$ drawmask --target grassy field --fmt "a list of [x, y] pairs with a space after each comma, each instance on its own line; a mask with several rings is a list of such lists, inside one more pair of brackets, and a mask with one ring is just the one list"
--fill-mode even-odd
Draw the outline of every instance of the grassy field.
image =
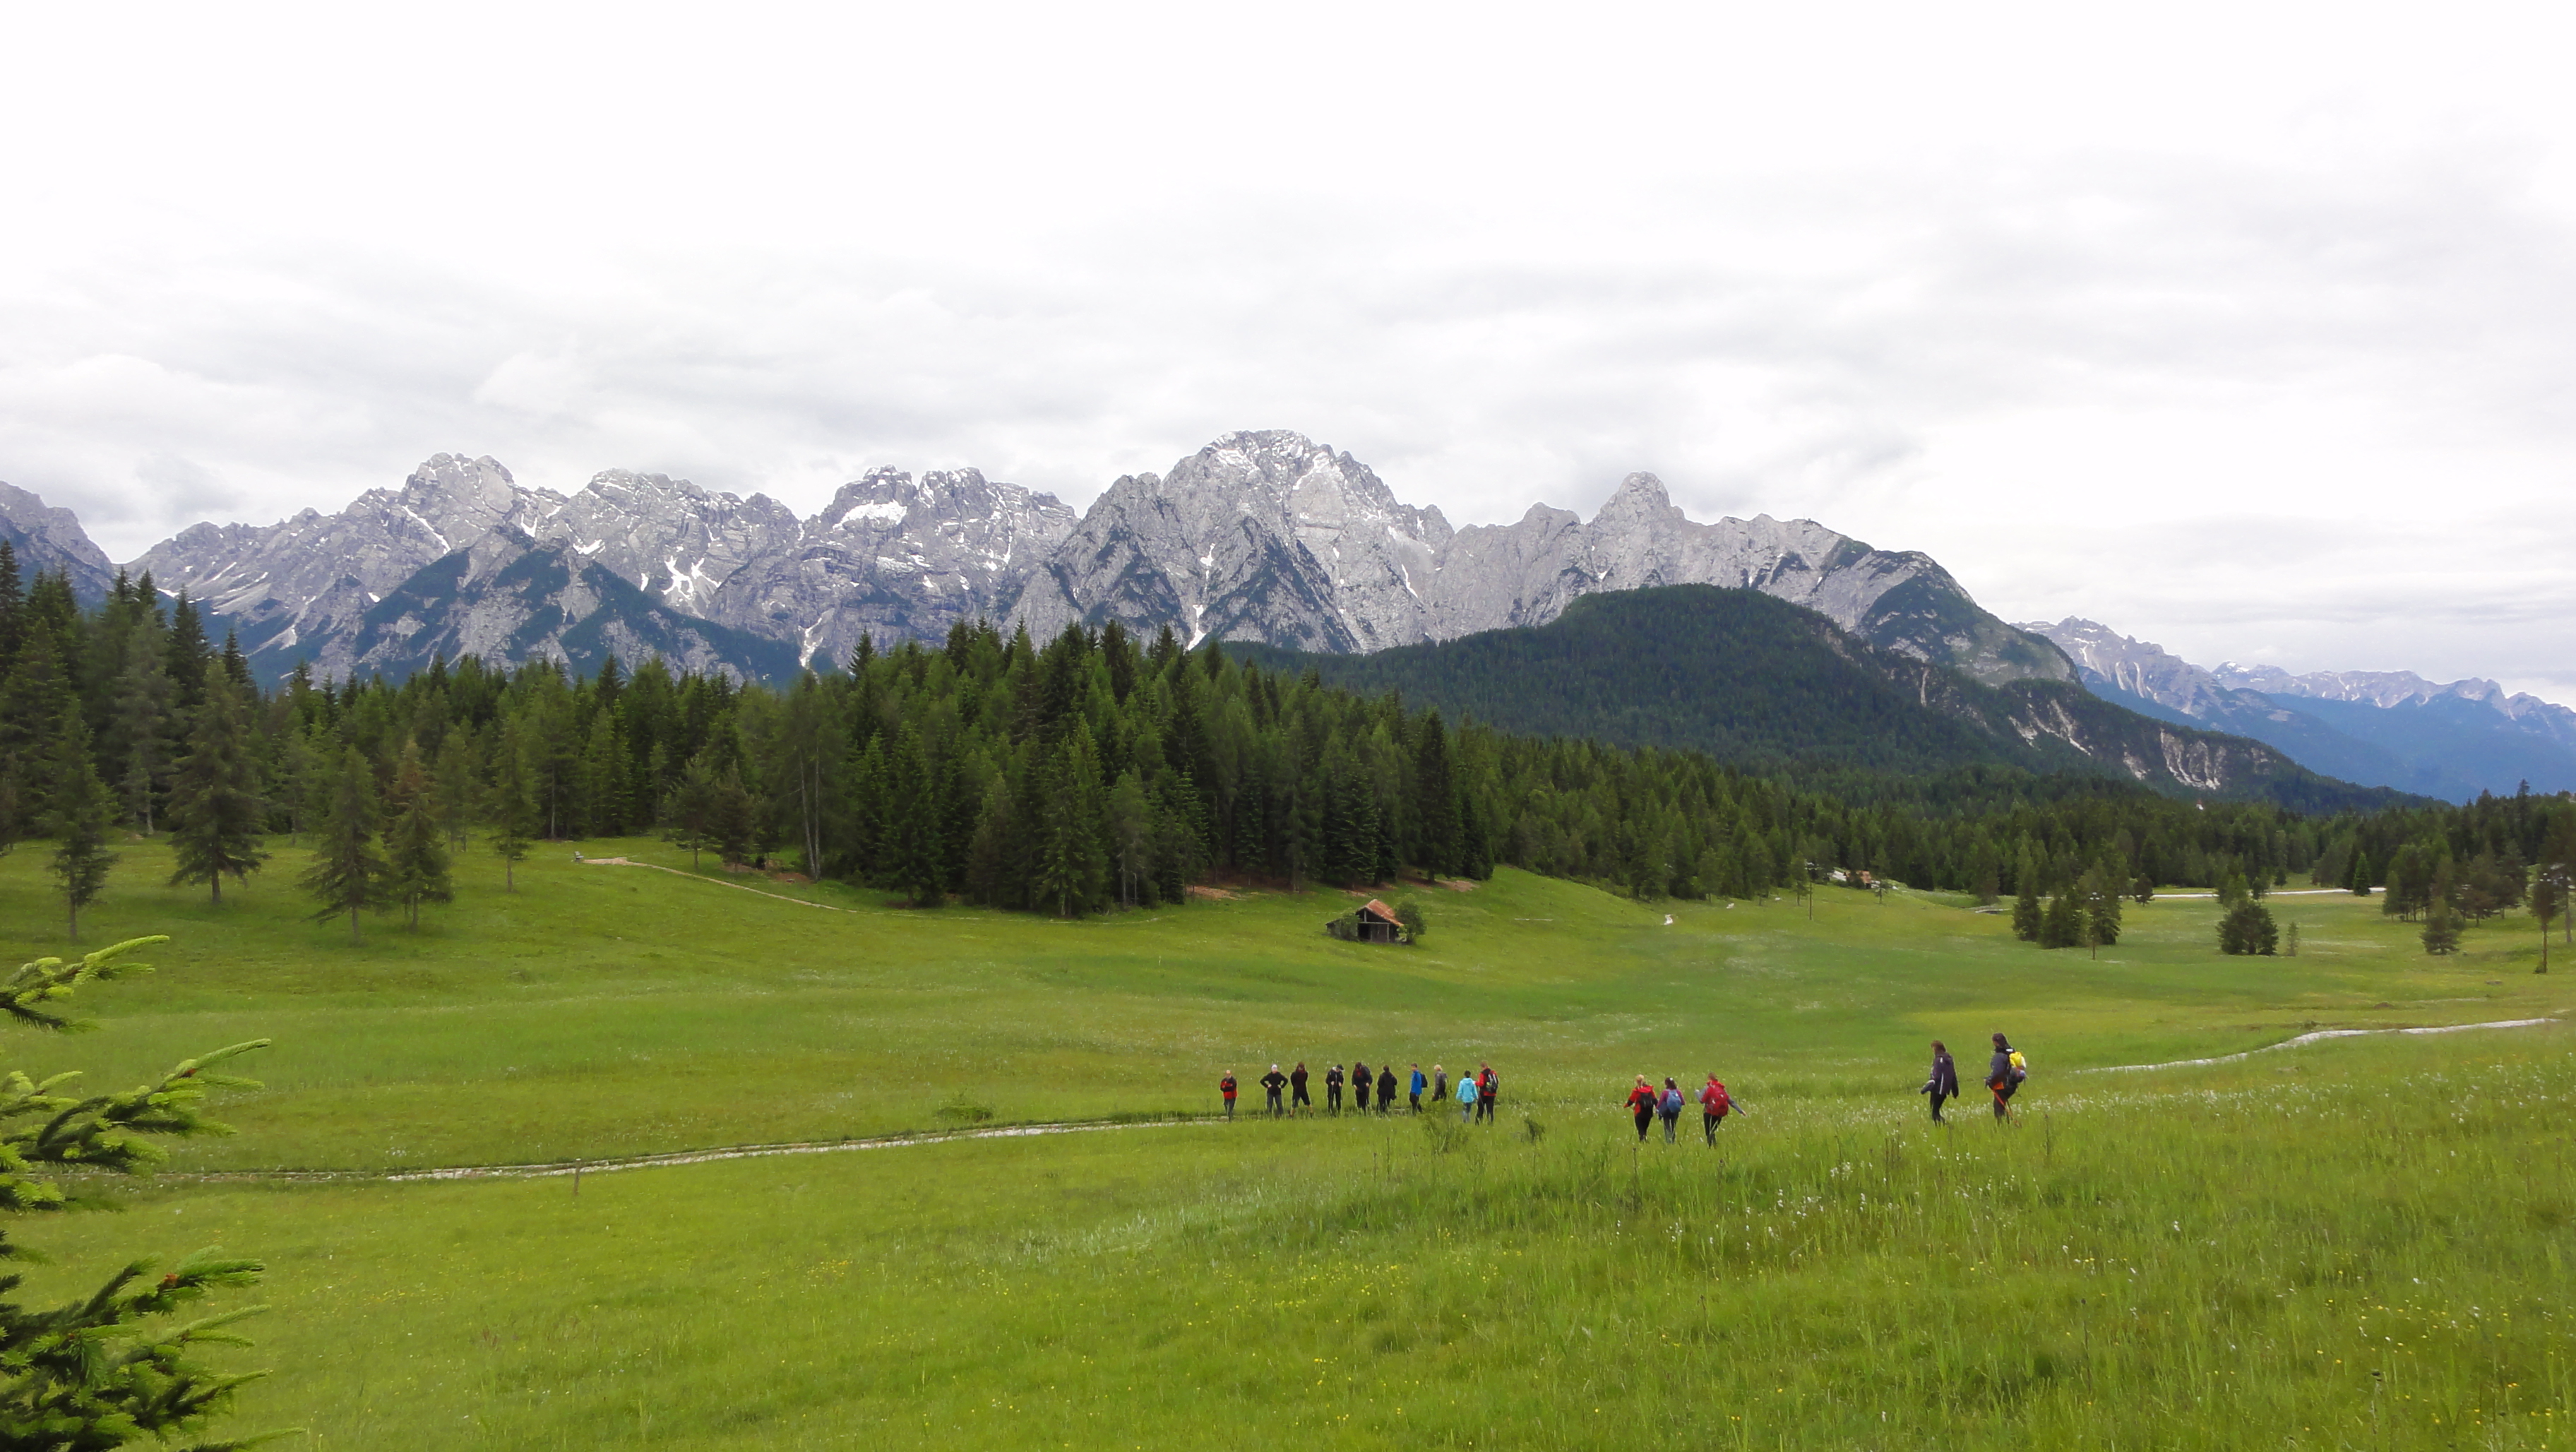
[[[2208, 901], [2159, 899], [2099, 961], [2014, 944], [2000, 918], [1929, 900], [1822, 892], [1812, 924], [1792, 905], [1641, 904], [1510, 871], [1470, 893], [1423, 889], [1434, 930], [1419, 950], [1343, 945], [1318, 931], [1346, 897], [1271, 893], [1072, 925], [975, 911], [903, 912], [849, 890], [573, 863], [566, 849], [524, 865], [515, 897], [479, 852], [422, 933], [301, 923], [290, 850], [222, 911], [163, 887], [159, 849], [135, 844], [84, 937], [172, 933], [155, 975], [90, 997], [104, 1034], [17, 1042], [14, 1063], [124, 1083], [182, 1054], [256, 1035], [278, 1040], [222, 1111], [243, 1133], [181, 1150], [176, 1174], [129, 1197], [129, 1212], [30, 1225], [49, 1293], [123, 1254], [221, 1244], [272, 1265], [254, 1364], [277, 1367], [237, 1425], [308, 1425], [316, 1446], [1197, 1446], [1291, 1437], [1326, 1446], [1893, 1446], [1971, 1435], [2080, 1447], [2560, 1446], [2576, 1404], [2570, 1035], [2555, 1027], [2332, 1041], [2215, 1065], [2126, 1074], [2086, 1070], [2242, 1052], [2310, 1030], [2468, 1023], [2560, 1013], [2566, 976], [2535, 977], [2528, 919], [2475, 929], [2460, 957], [2430, 960], [2370, 903], [2339, 896], [2276, 899], [2304, 939], [2299, 959], [2219, 959]], [[387, 1183], [381, 1171], [937, 1130], [970, 1104], [1011, 1123], [1208, 1112], [1218, 1072], [1356, 1057], [1499, 1068], [1504, 1122], [1464, 1132], [1451, 1119], [1146, 1123], [1079, 1134], [941, 1142], [539, 1180]], [[1636, 1145], [1617, 1103], [1632, 1075], [1712, 1070], [1751, 1105], [1720, 1147]], [[1972, 1079], [1997, 1028], [2033, 1055], [2021, 1124], [1922, 1122], [1924, 1042], [1946, 1037]], [[35, 850], [0, 859], [0, 923], [19, 959], [63, 949]], [[327, 1184], [191, 1178], [274, 1167], [351, 1172]], [[686, 868], [683, 856], [638, 840], [583, 849]]]

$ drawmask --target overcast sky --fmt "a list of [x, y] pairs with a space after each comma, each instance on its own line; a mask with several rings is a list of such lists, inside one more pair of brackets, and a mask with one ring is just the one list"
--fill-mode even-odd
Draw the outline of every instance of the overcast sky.
[[0, 76], [0, 477], [74, 509], [119, 560], [198, 518], [263, 522], [399, 480], [431, 452], [491, 453], [525, 482], [569, 490], [607, 466], [671, 473], [812, 510], [868, 465], [967, 466], [1085, 503], [1118, 473], [1163, 468], [1225, 430], [1284, 426], [1347, 449], [1457, 524], [1511, 520], [1539, 500], [1591, 513], [1627, 470], [1655, 470], [1691, 514], [1810, 516], [1881, 547], [1927, 549], [2007, 619], [2085, 615], [2200, 659], [2478, 676], [2576, 701], [2576, 92], [2563, 75], [2569, 39], [2550, 7], [1470, 5], [1289, 6], [14, 6]]

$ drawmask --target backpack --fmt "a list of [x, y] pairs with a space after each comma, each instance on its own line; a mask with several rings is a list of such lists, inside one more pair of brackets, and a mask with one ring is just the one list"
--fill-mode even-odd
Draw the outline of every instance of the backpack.
[[1667, 1115], [1678, 1115], [1681, 1111], [1683, 1099], [1678, 1088], [1669, 1088], [1664, 1091], [1661, 1103], [1662, 1112]]
[[2014, 1050], [2009, 1053], [2008, 1062], [2013, 1082], [2020, 1083], [2028, 1078], [2028, 1067], [2024, 1056], [2020, 1050]]

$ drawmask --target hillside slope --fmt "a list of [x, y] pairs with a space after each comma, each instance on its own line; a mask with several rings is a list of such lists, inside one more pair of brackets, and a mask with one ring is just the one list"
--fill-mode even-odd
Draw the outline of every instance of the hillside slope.
[[2328, 809], [2385, 803], [2394, 794], [2356, 788], [2317, 775], [2261, 743], [2148, 718], [2065, 682], [2015, 681], [1996, 687], [1857, 639], [1820, 614], [1755, 592], [1683, 585], [1583, 597], [1548, 625], [1497, 631], [1359, 656], [1301, 654], [1247, 645], [1237, 653], [1274, 666], [1312, 667], [1333, 685], [1393, 691], [1511, 732], [1699, 750], [1759, 770], [1857, 769], [1914, 776], [1983, 765], [2103, 775], [2166, 792]]

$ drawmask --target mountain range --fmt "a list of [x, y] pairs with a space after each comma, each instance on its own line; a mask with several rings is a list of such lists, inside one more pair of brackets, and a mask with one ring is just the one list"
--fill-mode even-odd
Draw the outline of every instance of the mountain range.
[[[492, 458], [437, 454], [394, 489], [371, 489], [334, 515], [310, 509], [268, 526], [196, 524], [125, 565], [168, 591], [184, 588], [231, 624], [256, 669], [273, 677], [303, 659], [325, 675], [408, 669], [424, 641], [509, 640], [552, 654], [570, 637], [655, 639], [681, 615], [733, 633], [698, 632], [709, 662], [754, 675], [766, 666], [720, 642], [740, 637], [789, 647], [798, 663], [843, 661], [866, 632], [883, 641], [940, 637], [954, 621], [982, 617], [1025, 625], [1041, 637], [1080, 622], [1335, 652], [1360, 652], [1552, 620], [1581, 595], [1685, 582], [1750, 589], [1814, 609], [1873, 645], [1989, 681], [2075, 678], [2061, 651], [1984, 611], [1935, 560], [1916, 552], [1883, 552], [1810, 521], [1689, 521], [1652, 474], [1629, 474], [1592, 519], [1539, 505], [1514, 524], [1453, 529], [1436, 509], [1405, 506], [1365, 464], [1289, 431], [1230, 433], [1162, 474], [1121, 476], [1080, 516], [1053, 497], [963, 471], [870, 470], [809, 520], [758, 493], [746, 499], [658, 475], [606, 471], [569, 496], [523, 485]], [[90, 571], [107, 566], [67, 514], [26, 495], [6, 502], [23, 531]], [[549, 558], [536, 572], [572, 580], [595, 567], [636, 592], [493, 596], [520, 554]], [[667, 613], [659, 624], [629, 617], [642, 601]]]
[[[1291, 431], [1226, 434], [1164, 472], [1120, 476], [1080, 515], [1052, 496], [962, 470], [869, 469], [810, 519], [759, 493], [744, 498], [662, 475], [606, 470], [569, 495], [522, 484], [494, 458], [438, 453], [393, 488], [368, 489], [335, 514], [309, 509], [269, 525], [197, 523], [122, 566], [199, 600], [269, 679], [307, 661], [322, 675], [405, 674], [438, 655], [549, 656], [581, 668], [610, 653], [759, 678], [845, 661], [861, 640], [938, 639], [957, 621], [990, 618], [1045, 636], [1077, 622], [1350, 658], [1548, 624], [1587, 597], [1695, 584], [1751, 593], [1814, 612], [1882, 659], [1933, 668], [1981, 688], [2071, 684], [2168, 725], [2244, 735], [2328, 776], [2458, 799], [2482, 790], [2576, 786], [2576, 712], [2474, 680], [2439, 686], [2410, 675], [2291, 674], [2266, 667], [2198, 667], [2086, 620], [2015, 626], [1984, 610], [1933, 558], [1881, 550], [1809, 520], [1689, 520], [1652, 473], [1627, 474], [1591, 518], [1540, 504], [1509, 525], [1452, 527], [1436, 508], [1408, 506], [1363, 462]], [[118, 570], [68, 511], [0, 484], [0, 530], [28, 569], [61, 570], [84, 600], [105, 593]], [[2017, 708], [1973, 711], [2036, 740], [2073, 738], [2033, 723], [2036, 695]]]
[[2543, 792], [2576, 789], [2576, 710], [2526, 694], [2508, 694], [2494, 681], [2466, 679], [2438, 685], [2410, 672], [2319, 672], [2295, 675], [2275, 667], [2228, 662], [2207, 669], [2090, 620], [2070, 618], [2020, 627], [2054, 641], [2076, 663], [2088, 688], [2105, 698], [2166, 721], [2246, 736], [2272, 745], [2312, 769], [2342, 779], [2461, 802], [2487, 791], [2507, 796], [2524, 784]]

